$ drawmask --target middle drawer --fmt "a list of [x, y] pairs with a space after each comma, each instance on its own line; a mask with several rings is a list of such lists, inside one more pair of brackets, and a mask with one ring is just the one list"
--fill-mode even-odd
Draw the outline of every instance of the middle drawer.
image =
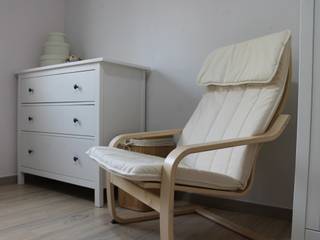
[[20, 113], [19, 120], [20, 129], [24, 131], [29, 131], [51, 133], [70, 134], [74, 135], [95, 136], [96, 134], [96, 122], [97, 116], [96, 105], [86, 105], [22, 105], [20, 109]]

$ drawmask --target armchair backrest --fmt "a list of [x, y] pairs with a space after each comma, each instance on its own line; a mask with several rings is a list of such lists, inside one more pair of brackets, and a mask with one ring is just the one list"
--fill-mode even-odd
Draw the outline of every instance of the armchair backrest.
[[[219, 49], [209, 55], [198, 77], [198, 83], [207, 89], [196, 109], [186, 125], [177, 144], [184, 145], [257, 135], [265, 132], [274, 118], [281, 112], [287, 95], [289, 81], [291, 74], [291, 46], [290, 41], [291, 35], [289, 31], [285, 31]], [[240, 182], [242, 189], [246, 188], [249, 179], [257, 156], [259, 145], [250, 145], [219, 150], [190, 155], [181, 161], [181, 166], [225, 175]]]

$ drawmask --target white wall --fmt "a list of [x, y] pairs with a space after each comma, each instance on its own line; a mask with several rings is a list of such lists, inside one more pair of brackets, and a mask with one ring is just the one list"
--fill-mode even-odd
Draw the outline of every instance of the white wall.
[[292, 200], [295, 147], [295, 139], [297, 92], [297, 78], [299, 15], [299, 0], [231, 0], [227, 1], [197, 0], [129, 0], [67, 0], [66, 5], [66, 31], [73, 46], [74, 52], [86, 58], [103, 56], [151, 66], [153, 71], [149, 80], [148, 95], [148, 108], [147, 121], [149, 130], [182, 127], [186, 122], [196, 105], [201, 95], [202, 90], [194, 83], [201, 65], [207, 54], [217, 47], [285, 29], [291, 29], [293, 33], [294, 77], [290, 100], [286, 111], [294, 115], [288, 130], [279, 142], [265, 146], [258, 162], [256, 181], [252, 193], [248, 196], [249, 201], [269, 205], [291, 208]]
[[16, 175], [16, 81], [14, 77], [14, 72], [25, 68], [37, 66], [42, 46], [45, 41], [47, 33], [53, 31], [64, 31], [64, 0], [1, 0], [0, 3], [0, 93], [0, 177]]
[[293, 31], [294, 77], [290, 100], [286, 111], [293, 114], [293, 119], [286, 134], [276, 143], [265, 146], [258, 162], [256, 180], [252, 193], [248, 196], [249, 201], [270, 205], [291, 208], [293, 185], [295, 142], [297, 92], [297, 78], [299, 15], [299, 0], [231, 0], [227, 1], [197, 0], [129, 0], [27, 0], [0, 0], [0, 166], [0, 177], [16, 175], [16, 82], [13, 75], [15, 71], [38, 65], [41, 48], [49, 31], [64, 31], [64, 23], [75, 53], [87, 58], [102, 56], [148, 65], [153, 68], [148, 87], [148, 130], [183, 127], [201, 96], [202, 90], [196, 86], [195, 79], [202, 63], [207, 54], [217, 47], [288, 28]]

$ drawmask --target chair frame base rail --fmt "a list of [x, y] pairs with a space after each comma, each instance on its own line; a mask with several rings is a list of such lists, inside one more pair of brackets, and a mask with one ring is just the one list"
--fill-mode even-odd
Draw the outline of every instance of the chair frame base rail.
[[[107, 187], [108, 209], [112, 219], [111, 224], [127, 224], [147, 221], [152, 220], [159, 219], [161, 209], [159, 208], [161, 199], [153, 193], [125, 179], [119, 177], [108, 172], [106, 178], [107, 183]], [[216, 214], [199, 206], [195, 205], [188, 205], [175, 208], [174, 213], [175, 216], [191, 214], [198, 214], [203, 217], [220, 225], [236, 233], [249, 239], [256, 240], [273, 240], [270, 238], [266, 238], [259, 235], [250, 229], [236, 224], [231, 221]], [[114, 194], [115, 186], [130, 194], [134, 192], [137, 194], [133, 195], [139, 200], [145, 203], [148, 203], [150, 207], [154, 209], [154, 211], [147, 212], [127, 215], [128, 216], [121, 216], [117, 213], [116, 208], [116, 204]]]

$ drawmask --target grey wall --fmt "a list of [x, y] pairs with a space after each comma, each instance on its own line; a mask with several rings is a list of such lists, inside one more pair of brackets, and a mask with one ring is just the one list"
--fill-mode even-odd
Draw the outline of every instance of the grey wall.
[[295, 144], [297, 89], [298, 35], [299, 27], [299, 0], [231, 0], [227, 1], [217, 0], [161, 0], [133, 0], [129, 1], [121, 0], [67, 0], [66, 5], [66, 14], [65, 27], [74, 52], [86, 58], [103, 56], [151, 66], [153, 70], [149, 80], [148, 91], [148, 106], [147, 121], [149, 130], [183, 127], [196, 105], [201, 96], [202, 90], [194, 83], [201, 65], [207, 54], [217, 47], [286, 29], [291, 29], [293, 33], [294, 81], [288, 106], [285, 112], [290, 112], [293, 116], [289, 129], [278, 142], [264, 147], [262, 154], [258, 161], [256, 181], [252, 192], [245, 200], [262, 204], [291, 208], [293, 183]]
[[16, 85], [16, 81], [14, 77], [14, 72], [26, 68], [37, 66], [42, 46], [45, 40], [47, 33], [51, 31], [64, 31], [64, 0], [1, 0], [0, 3], [0, 95], [0, 177], [15, 175], [16, 173]]

